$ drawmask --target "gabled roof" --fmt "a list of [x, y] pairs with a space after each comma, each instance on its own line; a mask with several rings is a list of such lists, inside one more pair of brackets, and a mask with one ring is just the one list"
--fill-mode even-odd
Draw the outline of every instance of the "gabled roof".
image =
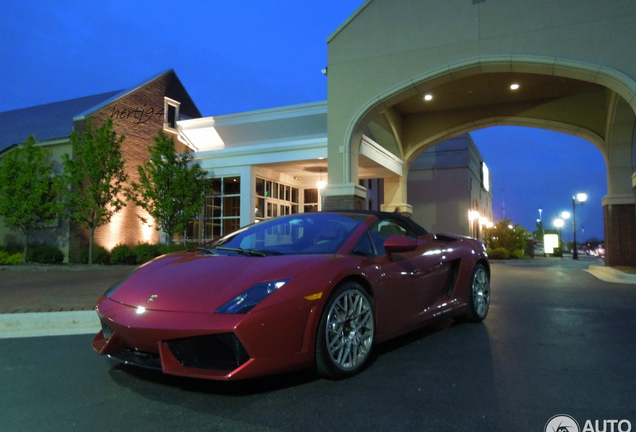
[[25, 142], [29, 135], [33, 134], [37, 142], [66, 138], [70, 136], [73, 130], [74, 120], [80, 120], [152, 82], [168, 74], [174, 74], [174, 70], [168, 69], [136, 85], [125, 90], [120, 90], [58, 102], [4, 112], [0, 112], [0, 153], [15, 145]]
[[139, 83], [123, 91], [115, 92], [111, 97], [99, 102], [95, 105], [88, 108], [82, 111], [75, 113], [74, 120], [82, 120], [92, 114], [97, 112], [116, 101], [121, 99], [156, 80], [168, 74], [174, 74], [174, 69], [169, 69]]
[[25, 108], [0, 113], [0, 153], [17, 144], [25, 142], [29, 135], [33, 134], [37, 141], [43, 141], [70, 137], [73, 127], [73, 118], [79, 114], [123, 92], [119, 90], [100, 94]]

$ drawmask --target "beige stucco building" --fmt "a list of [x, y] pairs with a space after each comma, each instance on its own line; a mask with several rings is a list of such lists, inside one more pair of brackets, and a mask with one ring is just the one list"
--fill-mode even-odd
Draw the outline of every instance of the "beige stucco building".
[[636, 265], [636, 209], [633, 176], [636, 114], [636, 2], [624, 0], [565, 2], [557, 0], [404, 0], [398, 3], [388, 0], [368, 0], [328, 38], [328, 137], [329, 185], [325, 191], [326, 208], [358, 207], [365, 191], [358, 183], [360, 145], [368, 128], [384, 131], [375, 134], [377, 143], [397, 158], [402, 166], [402, 174], [385, 179], [385, 209], [411, 214], [414, 208], [408, 200], [407, 182], [409, 166], [420, 152], [450, 138], [476, 129], [497, 125], [520, 125], [544, 128], [580, 136], [592, 142], [606, 158], [608, 192], [603, 200], [607, 265]]

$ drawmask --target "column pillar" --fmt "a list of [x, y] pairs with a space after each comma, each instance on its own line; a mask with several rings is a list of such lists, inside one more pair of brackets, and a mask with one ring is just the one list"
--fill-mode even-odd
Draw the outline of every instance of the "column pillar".
[[607, 266], [627, 266], [636, 267], [636, 208], [634, 195], [616, 195], [604, 197], [602, 201], [604, 217], [605, 250], [606, 256], [605, 261]]
[[413, 213], [413, 207], [407, 203], [407, 187], [406, 176], [402, 176], [398, 177], [384, 178], [384, 203], [381, 207], [382, 211], [399, 213], [404, 216], [411, 217]]
[[329, 185], [322, 191], [323, 203], [323, 211], [348, 210], [360, 210], [365, 209], [366, 197], [366, 188], [358, 184], [348, 183], [341, 184]]
[[634, 130], [636, 123], [636, 117], [632, 108], [622, 97], [614, 94], [611, 101], [606, 134], [606, 155], [608, 178], [608, 194], [602, 201], [604, 216], [604, 224], [606, 259], [606, 266], [636, 266], [636, 210], [634, 170]]

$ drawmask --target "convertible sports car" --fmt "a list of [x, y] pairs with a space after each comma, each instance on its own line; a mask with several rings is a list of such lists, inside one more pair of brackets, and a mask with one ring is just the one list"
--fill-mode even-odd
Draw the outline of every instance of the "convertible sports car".
[[193, 251], [164, 255], [140, 267], [132, 274], [106, 291], [95, 307], [103, 327], [94, 339], [93, 348], [99, 353], [132, 364], [161, 370], [167, 374], [219, 380], [242, 379], [296, 369], [313, 367], [320, 376], [334, 379], [347, 377], [359, 372], [367, 365], [373, 345], [422, 326], [428, 321], [444, 315], [479, 323], [487, 316], [490, 299], [490, 267], [483, 243], [472, 238], [428, 233], [413, 221], [395, 214], [375, 212], [319, 212], [280, 217], [251, 225]]

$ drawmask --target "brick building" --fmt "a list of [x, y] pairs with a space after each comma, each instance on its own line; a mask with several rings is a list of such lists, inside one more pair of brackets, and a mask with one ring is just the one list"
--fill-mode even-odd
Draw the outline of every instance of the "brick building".
[[[129, 181], [138, 180], [137, 166], [149, 159], [147, 148], [160, 129], [174, 137], [178, 152], [187, 150], [176, 138], [178, 120], [201, 117], [200, 112], [173, 70], [169, 70], [126, 90], [106, 93], [0, 113], [0, 156], [25, 140], [33, 133], [38, 145], [50, 149], [55, 160], [60, 161], [63, 154], [71, 154], [70, 136], [73, 130], [83, 131], [90, 120], [96, 128], [109, 118], [113, 119], [113, 130], [119, 135], [126, 136], [121, 148]], [[109, 225], [98, 228], [95, 233], [95, 244], [110, 249], [120, 243], [133, 245], [139, 242], [156, 242], [158, 235], [155, 229], [142, 223], [138, 216], [142, 210], [129, 202], [126, 207], [116, 214]], [[70, 261], [76, 260], [80, 250], [88, 245], [87, 231], [61, 218], [49, 228], [42, 230], [32, 237], [34, 242], [53, 244], [59, 247]], [[0, 219], [0, 244], [18, 243], [22, 241], [21, 234], [4, 226]]]

